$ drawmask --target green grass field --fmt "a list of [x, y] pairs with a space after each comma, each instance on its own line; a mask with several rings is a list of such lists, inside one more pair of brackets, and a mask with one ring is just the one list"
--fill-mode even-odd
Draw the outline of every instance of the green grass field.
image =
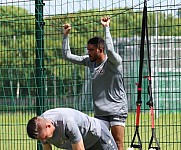
[[[27, 113], [18, 112], [16, 113], [1, 113], [0, 116], [0, 150], [36, 150], [37, 148], [36, 141], [28, 138], [26, 132], [26, 124], [30, 118], [34, 116], [33, 114]], [[155, 121], [156, 135], [158, 139], [160, 144], [161, 150], [180, 150], [181, 148], [181, 113], [173, 113], [169, 114], [160, 114], [159, 118], [155, 119]], [[150, 117], [149, 113], [141, 113], [140, 124], [139, 131], [143, 146], [143, 150], [147, 150], [148, 148], [149, 141], [151, 136], [151, 126]], [[135, 132], [135, 114], [130, 113], [127, 122], [125, 130], [125, 150], [128, 148], [132, 140], [134, 132]], [[55, 150], [58, 148], [52, 148]], [[137, 140], [134, 141], [137, 142]]]
[[[181, 148], [181, 113], [173, 113], [169, 114], [160, 114], [158, 118], [155, 119], [155, 128], [156, 136], [160, 144], [160, 146], [161, 150], [180, 150]], [[143, 149], [144, 150], [148, 150], [149, 142], [152, 134], [151, 127], [150, 114], [146, 113], [142, 113], [140, 118], [140, 122], [139, 133], [141, 138]], [[135, 132], [135, 126], [133, 126], [135, 123], [135, 114], [130, 114], [127, 121], [127, 126], [125, 129], [125, 150], [129, 147], [132, 140], [133, 136]], [[153, 143], [153, 146], [155, 146], [155, 143]]]

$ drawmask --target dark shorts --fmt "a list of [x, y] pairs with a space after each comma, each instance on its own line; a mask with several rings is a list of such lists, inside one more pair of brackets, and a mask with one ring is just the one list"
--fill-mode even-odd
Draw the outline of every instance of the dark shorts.
[[118, 150], [117, 146], [112, 136], [112, 135], [103, 122], [100, 121], [101, 125], [101, 136], [99, 140], [91, 147], [85, 150]]
[[125, 127], [125, 123], [126, 121], [127, 115], [123, 116], [125, 115], [120, 116], [116, 115], [113, 115], [109, 116], [96, 116], [94, 117], [102, 121], [108, 128], [109, 130], [110, 128], [111, 127], [117, 125], [119, 125]]

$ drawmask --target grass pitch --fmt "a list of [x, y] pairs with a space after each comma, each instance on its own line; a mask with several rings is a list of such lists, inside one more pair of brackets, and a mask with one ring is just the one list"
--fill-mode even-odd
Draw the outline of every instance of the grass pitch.
[[[26, 131], [26, 124], [31, 117], [35, 116], [35, 114], [28, 113], [22, 112], [18, 112], [14, 113], [1, 113], [0, 116], [0, 150], [37, 150], [37, 145], [36, 140], [32, 140], [27, 136]], [[170, 114], [160, 114], [158, 118], [155, 119], [155, 126], [156, 136], [160, 144], [161, 150], [180, 150], [181, 148], [181, 113], [172, 113]], [[140, 118], [140, 124], [139, 131], [142, 143], [143, 149], [143, 150], [147, 150], [151, 136], [151, 127], [150, 114], [148, 113], [143, 113], [142, 111]], [[129, 113], [129, 114], [126, 125], [125, 132], [125, 150], [130, 146], [135, 130], [135, 114], [131, 113]], [[58, 150], [57, 148], [53, 148], [54, 150]], [[137, 140], [134, 141], [137, 142]]]

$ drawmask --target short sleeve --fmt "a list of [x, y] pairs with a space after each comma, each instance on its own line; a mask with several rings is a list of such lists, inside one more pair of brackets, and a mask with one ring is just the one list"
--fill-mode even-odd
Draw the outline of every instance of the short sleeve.
[[82, 136], [76, 122], [71, 120], [72, 121], [68, 120], [66, 123], [65, 130], [65, 134], [68, 139], [69, 139], [72, 144], [78, 143], [82, 138]]

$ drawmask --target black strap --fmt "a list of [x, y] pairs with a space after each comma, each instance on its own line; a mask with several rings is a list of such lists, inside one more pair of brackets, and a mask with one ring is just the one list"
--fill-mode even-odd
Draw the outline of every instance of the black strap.
[[147, 16], [147, 4], [146, 0], [144, 2], [143, 14], [142, 23], [141, 43], [140, 48], [140, 58], [139, 75], [139, 81], [137, 85], [138, 90], [137, 105], [141, 105], [142, 101], [141, 99], [142, 85], [142, 78], [143, 78], [142, 74], [143, 70], [144, 56], [145, 37], [146, 36], [147, 53], [148, 65], [148, 76], [144, 76], [148, 79], [149, 83], [148, 84], [148, 93], [150, 97], [149, 102], [148, 100], [147, 105], [149, 105], [149, 107], [153, 106], [152, 88], [151, 75], [151, 66], [150, 53], [149, 42], [148, 33]]
[[[148, 76], [145, 77], [148, 79], [148, 86], [149, 102], [148, 100], [147, 104], [150, 108], [151, 113], [152, 129], [152, 135], [149, 144], [149, 149], [152, 148], [157, 149], [155, 150], [160, 150], [159, 142], [158, 141], [156, 137], [154, 125], [154, 115], [153, 104], [152, 87], [151, 67], [150, 51], [149, 44], [148, 32], [147, 17], [147, 4], [146, 0], [144, 2], [143, 18], [142, 23], [142, 30], [141, 41], [140, 58], [140, 64], [139, 77], [139, 81], [138, 88], [140, 88], [141, 89], [142, 85], [142, 74], [143, 68], [144, 52], [144, 48], [145, 32], [146, 34], [146, 38], [147, 52], [147, 56], [148, 72]], [[141, 90], [139, 90], [138, 91], [138, 100], [137, 104], [141, 103]], [[156, 146], [152, 147], [153, 142], [153, 138], [155, 140]]]
[[[142, 77], [144, 59], [144, 53], [145, 39], [145, 35], [146, 37], [147, 53], [148, 65], [148, 76], [145, 77], [147, 78], [149, 83], [148, 82], [148, 87], [149, 101], [147, 102], [147, 106], [148, 104], [152, 113], [152, 118], [151, 120], [153, 121], [152, 124], [152, 135], [149, 144], [149, 149], [151, 148], [155, 148], [156, 150], [160, 150], [160, 147], [157, 139], [155, 133], [154, 126], [154, 120], [153, 103], [152, 90], [151, 73], [151, 64], [150, 55], [149, 42], [148, 33], [147, 16], [147, 1], [145, 0], [144, 1], [143, 15], [142, 22], [142, 29], [141, 38], [140, 53], [140, 57], [139, 74], [139, 81], [137, 84], [138, 91], [137, 104], [136, 128], [135, 133], [134, 135], [130, 146], [134, 148], [139, 148], [137, 149], [142, 150], [142, 143], [139, 134], [139, 123], [140, 109], [142, 101], [141, 99], [142, 85], [142, 81], [143, 75]], [[156, 147], [152, 147], [151, 145], [153, 144], [153, 139], [154, 139], [156, 143]], [[137, 135], [138, 139], [138, 144], [134, 144], [134, 142]]]
[[[145, 37], [145, 30], [147, 26], [147, 5], [146, 0], [144, 2], [143, 14], [142, 21], [142, 27], [141, 38], [140, 53], [140, 57], [139, 72], [139, 81], [137, 85], [138, 94], [137, 101], [137, 105], [141, 105], [142, 101], [141, 99], [142, 85], [142, 77], [143, 67], [144, 57], [144, 53]], [[148, 37], [148, 34], [147, 35]]]
[[[158, 141], [156, 137], [155, 129], [154, 124], [154, 116], [153, 103], [152, 88], [152, 83], [151, 68], [151, 62], [150, 55], [151, 55], [149, 46], [148, 31], [147, 21], [147, 17], [146, 16], [145, 25], [146, 23], [145, 27], [146, 35], [147, 48], [147, 52], [148, 66], [148, 77], [147, 75], [148, 82], [148, 86], [149, 102], [148, 100], [147, 104], [150, 108], [151, 115], [152, 131], [151, 140], [150, 138], [149, 147], [147, 148], [151, 149], [149, 148], [153, 148], [157, 150], [160, 150], [160, 146]], [[155, 146], [152, 146], [153, 142], [153, 138], [155, 142]]]
[[[133, 148], [139, 148], [137, 149], [142, 150], [142, 144], [141, 139], [139, 133], [139, 125], [140, 109], [142, 101], [141, 99], [142, 85], [142, 76], [143, 68], [144, 56], [144, 52], [145, 36], [145, 30], [147, 25], [146, 21], [147, 23], [147, 7], [146, 0], [144, 2], [143, 14], [142, 21], [142, 26], [141, 39], [140, 52], [140, 56], [139, 73], [139, 82], [137, 84], [137, 89], [138, 93], [137, 102], [136, 101], [137, 105], [136, 122], [136, 128], [130, 147]], [[137, 135], [138, 141], [137, 145], [136, 143], [135, 145], [134, 142]]]

